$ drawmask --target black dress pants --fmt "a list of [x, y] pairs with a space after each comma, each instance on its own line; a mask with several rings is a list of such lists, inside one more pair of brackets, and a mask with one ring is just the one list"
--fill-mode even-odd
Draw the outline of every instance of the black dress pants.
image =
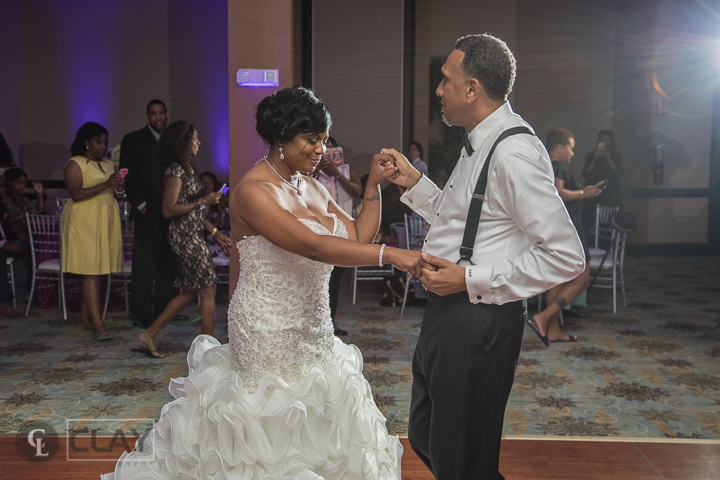
[[168, 221], [160, 216], [139, 214], [134, 218], [135, 224], [134, 236], [129, 309], [131, 314], [147, 327], [159, 316], [173, 297], [177, 294], [177, 290], [172, 288], [177, 271], [177, 263], [176, 256], [169, 244], [167, 238], [167, 231]]
[[511, 389], [522, 344], [524, 325], [524, 309], [520, 301], [502, 305], [471, 304], [466, 291], [455, 294], [443, 297], [431, 294], [424, 316], [420, 335], [413, 359], [413, 379], [408, 438], [413, 449], [438, 480], [495, 480], [504, 478], [498, 471], [504, 413]]
[[338, 301], [340, 289], [340, 283], [343, 276], [347, 268], [335, 266], [332, 271], [329, 282], [329, 302], [331, 313], [331, 317], [334, 323], [336, 317]]

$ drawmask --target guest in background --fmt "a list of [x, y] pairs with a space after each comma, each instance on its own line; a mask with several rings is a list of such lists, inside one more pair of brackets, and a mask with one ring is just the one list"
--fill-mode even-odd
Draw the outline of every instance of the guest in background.
[[[218, 205], [209, 206], [206, 210], [207, 212], [207, 220], [211, 222], [223, 235], [228, 236], [230, 230], [229, 226], [228, 205], [228, 197], [223, 194]], [[222, 185], [215, 174], [209, 171], [201, 173], [199, 177], [204, 186], [205, 195], [220, 191]], [[212, 257], [226, 256], [225, 250], [218, 242], [217, 237], [208, 233], [205, 236]]]
[[14, 167], [7, 170], [4, 175], [7, 195], [6, 201], [8, 216], [8, 221], [24, 248], [24, 252], [17, 257], [22, 259], [27, 274], [26, 278], [24, 302], [27, 300], [33, 274], [33, 269], [31, 257], [27, 253], [30, 249], [26, 215], [44, 211], [43, 184], [39, 181], [33, 181], [32, 186], [37, 195], [37, 199], [33, 201], [23, 194], [27, 188], [28, 176], [22, 169]]
[[[5, 204], [4, 215], [4, 219], [7, 223], [8, 218], [7, 217], [7, 207], [6, 205], [8, 201], [7, 189], [4, 177], [3, 175], [0, 175], [0, 203]], [[8, 221], [7, 226], [8, 231], [12, 229]]]
[[87, 122], [80, 127], [71, 148], [72, 157], [65, 165], [64, 178], [70, 197], [61, 215], [62, 272], [83, 275], [81, 316], [77, 329], [92, 330], [92, 336], [97, 340], [109, 340], [113, 337], [103, 323], [100, 312], [99, 277], [123, 271], [122, 238], [119, 209], [116, 199], [124, 194], [124, 185], [122, 177], [116, 173], [112, 162], [104, 158], [108, 147], [108, 133], [105, 127], [94, 122]]
[[[328, 191], [333, 199], [343, 211], [354, 218], [353, 209], [354, 202], [361, 198], [364, 190], [359, 174], [353, 166], [347, 163], [337, 163], [341, 158], [330, 160], [323, 157], [313, 175]], [[348, 268], [335, 266], [332, 271], [329, 283], [329, 300], [334, 331], [336, 336], [345, 336], [348, 332], [336, 326], [336, 317], [340, 288], [340, 281]], [[333, 137], [328, 137], [327, 143], [329, 147], [337, 148], [339, 145]]]
[[428, 176], [428, 167], [427, 163], [423, 159], [423, 148], [421, 144], [416, 141], [411, 141], [407, 149], [407, 156], [414, 168], [420, 172], [424, 175]]
[[[11, 303], [14, 297], [11, 285], [8, 280], [7, 265], [7, 255], [20, 255], [26, 252], [19, 239], [10, 225], [8, 221], [7, 207], [4, 202], [0, 202], [0, 314], [6, 317], [17, 317], [20, 315]], [[6, 189], [4, 179], [0, 175], [0, 198], [4, 198]]]
[[43, 186], [41, 181], [33, 180], [32, 187], [38, 196], [35, 201], [31, 200], [24, 195], [24, 192], [27, 188], [28, 177], [24, 170], [16, 167], [8, 170], [4, 174], [8, 198], [7, 202], [9, 222], [13, 229], [20, 239], [24, 242], [28, 242], [28, 237], [26, 213], [32, 214], [44, 210]]
[[16, 166], [13, 157], [12, 152], [4, 138], [0, 132], [0, 175], [4, 174], [5, 171]]
[[200, 294], [201, 298], [200, 308], [202, 333], [212, 336], [215, 310], [215, 293], [217, 278], [213, 261], [202, 231], [210, 232], [228, 252], [233, 243], [207, 220], [203, 209], [218, 204], [223, 192], [215, 191], [206, 195], [204, 186], [193, 170], [192, 158], [197, 155], [200, 144], [197, 131], [191, 123], [180, 120], [170, 124], [160, 139], [160, 144], [155, 157], [155, 178], [158, 186], [162, 185], [162, 215], [171, 220], [168, 230], [168, 242], [178, 258], [179, 270], [174, 286], [182, 291], [170, 301], [165, 309], [151, 326], [137, 336], [148, 347], [150, 356], [162, 358], [166, 355], [158, 351], [155, 340], [160, 330], [185, 308], [188, 303]]
[[178, 292], [171, 287], [177, 273], [177, 261], [167, 239], [169, 220], [162, 216], [162, 194], [154, 179], [154, 157], [158, 147], [158, 141], [168, 123], [168, 111], [163, 101], [155, 99], [149, 102], [146, 108], [146, 113], [148, 124], [140, 130], [127, 134], [122, 140], [120, 156], [120, 168], [127, 168], [126, 186], [127, 197], [132, 207], [131, 217], [134, 221], [133, 256], [130, 291], [129, 316], [136, 326], [147, 328], [163, 311], [171, 300]]
[[614, 133], [610, 130], [600, 130], [595, 149], [587, 154], [583, 170], [583, 176], [587, 184], [595, 184], [604, 181], [605, 189], [597, 198], [586, 199], [583, 203], [583, 217], [585, 232], [589, 233], [594, 226], [596, 217], [596, 205], [617, 207], [622, 205], [622, 192], [620, 181], [624, 173], [623, 158], [616, 148]]
[[[555, 186], [566, 207], [571, 220], [576, 229], [584, 250], [585, 258], [589, 260], [589, 256], [582, 221], [582, 200], [588, 198], [595, 198], [601, 194], [604, 187], [603, 182], [585, 187], [577, 183], [569, 167], [569, 163], [574, 154], [575, 141], [574, 136], [569, 130], [562, 128], [556, 128], [548, 133], [546, 140], [546, 146], [551, 160], [555, 178]], [[547, 308], [534, 315], [530, 323], [534, 330], [546, 345], [552, 342], [577, 342], [577, 336], [565, 334], [559, 329], [559, 312], [589, 286], [590, 268], [589, 261], [586, 260], [586, 265], [584, 270], [579, 276], [568, 282], [556, 286], [547, 291]]]

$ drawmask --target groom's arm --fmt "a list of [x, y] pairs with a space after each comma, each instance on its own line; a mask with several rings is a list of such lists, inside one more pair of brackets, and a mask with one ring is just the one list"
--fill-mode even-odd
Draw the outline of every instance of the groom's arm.
[[427, 222], [432, 224], [436, 216], [436, 212], [435, 203], [439, 198], [441, 191], [427, 176], [423, 175], [412, 188], [408, 189], [400, 198], [401, 202], [407, 205], [423, 217]]

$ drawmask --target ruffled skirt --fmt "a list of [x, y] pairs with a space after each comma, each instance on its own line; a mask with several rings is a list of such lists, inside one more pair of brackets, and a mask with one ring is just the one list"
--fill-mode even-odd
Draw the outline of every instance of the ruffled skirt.
[[139, 479], [302, 480], [401, 479], [400, 463], [403, 449], [397, 437], [388, 435], [384, 417], [374, 403], [370, 387], [362, 374], [362, 356], [357, 348], [335, 339], [333, 355], [326, 365], [312, 367], [302, 379], [290, 385], [273, 373], [263, 377], [254, 393], [247, 392], [237, 372], [229, 344], [221, 345], [213, 337], [202, 335], [195, 338], [188, 354], [189, 376], [171, 379], [169, 390], [176, 399], [163, 407], [160, 418], [153, 428], [139, 438], [134, 450], [121, 456], [113, 473], [101, 476], [103, 480]]

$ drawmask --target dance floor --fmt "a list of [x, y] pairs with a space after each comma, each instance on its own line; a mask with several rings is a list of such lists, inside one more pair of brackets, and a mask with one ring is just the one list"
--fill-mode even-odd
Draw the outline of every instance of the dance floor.
[[[524, 440], [504, 440], [502, 446], [500, 465], [501, 471], [508, 480], [717, 480], [720, 469], [720, 445], [695, 444], [668, 442], [660, 443]], [[61, 441], [59, 453], [48, 462], [37, 465], [28, 464], [18, 457], [15, 447], [15, 439], [11, 437], [0, 438], [0, 464], [3, 470], [3, 478], [9, 480], [97, 480], [100, 474], [113, 470], [113, 463], [109, 461], [90, 461], [68, 462], [65, 455], [65, 443]], [[434, 480], [433, 476], [416, 456], [404, 438], [405, 452], [402, 463], [403, 480]]]
[[[591, 292], [589, 298], [593, 319], [581, 320], [567, 332], [579, 335], [581, 342], [544, 347], [528, 328], [506, 415], [504, 452], [514, 452], [507, 471], [521, 464], [538, 469], [534, 474], [518, 472], [514, 478], [624, 478], [620, 476], [599, 477], [607, 471], [593, 471], [588, 440], [618, 440], [618, 444], [598, 443], [600, 451], [610, 451], [604, 461], [616, 457], [615, 447], [654, 466], [648, 475], [625, 478], [680, 478], [659, 467], [670, 468], [664, 445], [674, 445], [680, 453], [687, 447], [699, 458], [720, 443], [720, 330], [702, 340], [699, 335], [720, 322], [720, 257], [689, 258], [630, 258], [626, 261], [628, 306], [612, 315], [610, 291]], [[43, 420], [62, 433], [68, 428], [80, 431], [94, 428], [91, 419], [132, 418], [156, 419], [163, 405], [172, 399], [167, 392], [168, 379], [187, 374], [186, 351], [200, 327], [174, 322], [159, 336], [162, 351], [169, 353], [168, 358], [156, 361], [131, 350], [140, 346], [136, 338], [138, 332], [121, 312], [110, 314], [107, 323], [116, 338], [110, 342], [99, 342], [74, 327], [76, 312], [65, 322], [57, 311], [33, 308], [30, 317], [17, 319], [0, 318], [0, 434], [12, 435], [28, 420]], [[398, 308], [380, 307], [374, 282], [360, 283], [357, 305], [350, 305], [350, 287], [348, 274], [341, 293], [338, 323], [350, 333], [344, 340], [358, 346], [364, 354], [364, 371], [391, 433], [406, 436], [411, 380], [410, 363], [421, 325], [422, 306], [409, 306], [401, 320]], [[227, 342], [225, 318], [227, 299], [220, 296], [216, 335], [221, 342]], [[570, 469], [577, 462], [586, 476], [558, 473], [559, 464]], [[537, 440], [570, 439], [581, 442], [558, 441], [540, 447]], [[186, 312], [193, 319], [197, 309], [191, 306]], [[524, 444], [535, 453], [515, 450]], [[560, 457], [551, 461], [544, 451]], [[669, 444], [646, 443], [660, 440]]]

